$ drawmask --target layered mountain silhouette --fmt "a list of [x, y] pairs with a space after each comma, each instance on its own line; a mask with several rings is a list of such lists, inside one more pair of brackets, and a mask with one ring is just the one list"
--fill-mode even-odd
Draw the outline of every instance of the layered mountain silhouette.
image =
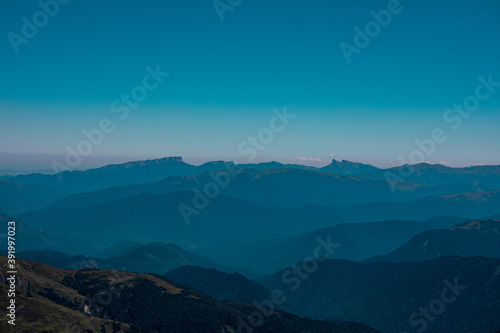
[[[73, 241], [80, 246], [91, 246], [97, 250], [126, 241], [134, 241], [142, 243], [161, 242], [172, 242], [190, 248], [195, 248], [227, 240], [242, 241], [254, 241], [269, 238], [291, 236], [340, 223], [367, 222], [390, 220], [423, 220], [439, 216], [451, 216], [456, 215], [468, 219], [478, 219], [496, 213], [500, 204], [500, 191], [479, 193], [469, 193], [425, 198], [407, 202], [389, 202], [365, 204], [342, 207], [332, 207], [310, 206], [291, 209], [266, 206], [247, 201], [220, 195], [209, 201], [205, 207], [190, 215], [188, 221], [179, 206], [191, 204], [194, 196], [193, 192], [175, 192], [161, 195], [143, 194], [111, 202], [74, 209], [56, 209], [20, 214], [18, 218], [34, 228], [41, 228], [59, 237]], [[71, 248], [53, 249], [72, 254], [82, 254]]]
[[320, 254], [327, 254], [330, 259], [343, 259], [355, 261], [361, 261], [377, 255], [386, 254], [402, 246], [414, 236], [425, 230], [436, 229], [445, 229], [467, 220], [462, 218], [450, 217], [444, 217], [423, 221], [386, 221], [362, 223], [344, 223], [289, 237], [282, 237], [246, 243], [236, 242], [222, 242], [198, 249], [196, 251], [216, 261], [230, 265], [244, 264], [244, 266], [258, 273], [270, 273], [292, 265], [314, 255], [314, 251], [319, 244], [322, 248]]
[[[122, 199], [143, 193], [160, 194], [171, 193], [177, 191], [191, 191], [195, 189], [200, 192], [213, 191], [215, 185], [221, 194], [269, 206], [286, 207], [300, 207], [308, 205], [348, 205], [387, 201], [408, 201], [429, 196], [449, 194], [456, 194], [456, 189], [445, 187], [437, 187], [403, 182], [397, 183], [397, 189], [393, 191], [386, 181], [357, 178], [309, 170], [289, 169], [266, 169], [262, 170], [248, 169], [230, 169], [215, 173], [202, 173], [195, 176], [189, 176], [169, 177], [158, 182], [145, 184], [116, 187], [69, 196], [47, 206], [46, 209], [59, 208], [78, 208], [86, 205], [104, 203]], [[468, 190], [474, 190], [471, 186]]]
[[99, 258], [80, 255], [71, 255], [61, 252], [49, 250], [20, 252], [16, 255], [22, 259], [40, 262], [57, 268], [70, 269], [93, 268], [118, 270], [131, 272], [163, 274], [185, 265], [194, 265], [206, 268], [214, 268], [220, 271], [232, 273], [239, 272], [250, 277], [256, 276], [251, 271], [239, 268], [222, 265], [212, 261], [198, 254], [187, 251], [173, 244], [155, 243], [135, 246], [121, 254], [104, 258]]
[[[478, 166], [467, 168], [449, 168], [441, 165], [419, 164], [403, 177], [409, 166], [383, 170], [366, 164], [335, 160], [323, 168], [273, 162], [252, 164], [215, 161], [196, 166], [185, 163], [180, 156], [112, 165], [85, 171], [69, 171], [54, 175], [29, 174], [0, 180], [0, 222], [16, 221], [16, 251], [19, 269], [17, 282], [19, 310], [31, 320], [18, 323], [20, 331], [157, 332], [376, 332], [368, 326], [384, 332], [493, 332], [499, 330], [500, 266], [500, 195], [499, 166]], [[0, 272], [0, 292], [6, 292], [5, 264]], [[248, 324], [258, 313], [264, 317], [257, 326]], [[0, 234], [0, 244], [7, 246], [6, 233]], [[269, 303], [278, 294], [284, 302]], [[5, 298], [0, 298], [0, 306], [6, 306]], [[6, 321], [0, 320], [3, 332]]]
[[52, 250], [54, 251], [66, 249], [71, 249], [77, 253], [89, 253], [93, 250], [88, 243], [86, 245], [74, 242], [54, 234], [42, 227], [36, 227], [30, 226], [22, 220], [4, 214], [0, 214], [0, 224], [5, 227], [5, 233], [0, 233], [0, 246], [2, 246], [2, 251], [6, 251], [8, 246], [7, 241], [7, 222], [11, 221], [15, 222], [16, 233], [15, 238], [17, 240], [15, 248], [17, 252], [43, 249]]
[[67, 195], [67, 193], [60, 190], [56, 190], [47, 186], [38, 184], [26, 185], [21, 185], [8, 180], [0, 180], [0, 212], [4, 214], [12, 215], [31, 210], [37, 210], [54, 201]]
[[[19, 216], [27, 223], [36, 227], [42, 226], [62, 237], [84, 243], [98, 244], [104, 247], [126, 241], [153, 242], [174, 242], [189, 246], [194, 244], [198, 246], [212, 242], [228, 239], [243, 240], [259, 239], [265, 234], [277, 236], [284, 232], [290, 235], [303, 231], [309, 227], [305, 222], [310, 216], [307, 211], [272, 208], [221, 195], [211, 201], [209, 205], [198, 215], [193, 215], [187, 223], [179, 209], [179, 204], [188, 203], [193, 199], [193, 192], [177, 192], [161, 195], [144, 194], [105, 204], [88, 206], [80, 209], [61, 209], [27, 213]], [[333, 224], [333, 221], [327, 221], [328, 217], [323, 217], [313, 224]], [[69, 249], [62, 252], [76, 253]], [[318, 218], [322, 212], [317, 212]]]
[[[106, 203], [146, 193], [157, 194], [198, 190], [202, 192], [217, 185], [217, 191], [225, 195], [274, 207], [301, 207], [309, 205], [339, 206], [390, 201], [401, 202], [421, 199], [431, 196], [492, 192], [495, 187], [500, 167], [492, 166], [488, 167], [450, 168], [439, 165], [420, 164], [413, 167], [418, 171], [411, 177], [387, 182], [385, 171], [395, 172], [400, 169], [383, 170], [369, 165], [347, 161], [333, 161], [330, 165], [320, 168], [274, 162], [255, 164], [235, 164], [231, 162], [215, 161], [196, 166], [185, 163], [179, 156], [153, 160], [129, 162], [85, 171], [69, 171], [54, 175], [33, 174], [16, 176], [0, 182], [0, 195], [3, 199], [0, 205], [0, 212], [12, 215], [31, 210], [63, 208], [79, 208], [94, 204]], [[481, 181], [473, 181], [474, 177], [483, 177]], [[67, 193], [77, 193], [63, 198]], [[467, 216], [462, 214], [449, 214]]]
[[446, 230], [431, 230], [425, 231], [415, 236], [407, 243], [401, 247], [386, 255], [372, 258], [368, 261], [379, 261], [402, 262], [422, 261], [431, 260], [443, 256], [457, 255], [464, 257], [471, 257], [476, 256], [500, 258], [500, 220], [476, 220], [463, 223]]

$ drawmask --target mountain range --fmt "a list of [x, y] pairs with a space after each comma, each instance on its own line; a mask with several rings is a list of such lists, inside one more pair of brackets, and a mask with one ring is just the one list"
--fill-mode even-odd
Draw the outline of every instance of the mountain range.
[[167, 157], [163, 158], [141, 161], [134, 161], [121, 164], [108, 165], [103, 167], [82, 171], [63, 171], [55, 175], [37, 174], [20, 175], [9, 178], [12, 182], [23, 185], [34, 184], [41, 184], [70, 193], [79, 193], [93, 191], [114, 186], [123, 186], [131, 184], [141, 184], [155, 182], [171, 176], [195, 175], [206, 172], [223, 170], [233, 168], [261, 170], [270, 169], [290, 169], [316, 171], [374, 179], [383, 180], [392, 179], [426, 185], [461, 184], [467, 184], [475, 186], [480, 190], [500, 189], [500, 166], [473, 166], [465, 168], [453, 168], [438, 164], [429, 164], [423, 163], [411, 166], [404, 166], [386, 169], [381, 169], [371, 165], [343, 160], [339, 161], [333, 159], [330, 164], [320, 168], [295, 164], [284, 164], [277, 162], [271, 162], [252, 164], [237, 164], [233, 162], [215, 161], [196, 166], [184, 162], [181, 157]]
[[[500, 166], [478, 166], [458, 168], [427, 164], [381, 169], [367, 164], [336, 160], [322, 168], [273, 162], [253, 164], [214, 161], [197, 166], [186, 163], [179, 156], [153, 160], [136, 161], [83, 171], [67, 171], [53, 175], [31, 174], [0, 178], [0, 223], [14, 221], [16, 226], [15, 245], [19, 269], [18, 289], [19, 311], [31, 318], [17, 327], [24, 331], [146, 332], [376, 332], [495, 332], [499, 330], [500, 297]], [[0, 271], [0, 289], [7, 289], [6, 270]], [[7, 233], [0, 232], [0, 243], [6, 249]], [[259, 318], [264, 315], [262, 324], [249, 325]], [[117, 274], [127, 279], [115, 282]], [[4, 317], [0, 322], [3, 331], [6, 321]]]
[[121, 186], [131, 184], [139, 184], [153, 182], [172, 176], [187, 175], [195, 175], [205, 172], [222, 170], [234, 167], [259, 170], [268, 169], [285, 169], [318, 170], [328, 172], [334, 171], [339, 174], [345, 175], [350, 174], [355, 170], [366, 171], [374, 171], [375, 167], [347, 161], [338, 162], [333, 159], [332, 164], [321, 169], [297, 164], [284, 164], [276, 162], [272, 162], [253, 164], [237, 164], [233, 162], [215, 161], [196, 166], [184, 162], [181, 157], [166, 157], [164, 158], [107, 165], [103, 167], [81, 171], [62, 171], [53, 175], [37, 173], [15, 176], [10, 178], [13, 182], [24, 185], [31, 184], [41, 184], [72, 193], [78, 193], [92, 191], [114, 186]]
[[[439, 165], [420, 164], [415, 166], [420, 172], [412, 178], [386, 181], [384, 170], [369, 165], [345, 161], [340, 162], [333, 160], [331, 164], [322, 168], [318, 168], [273, 162], [256, 164], [235, 164], [231, 162], [215, 161], [196, 166], [185, 163], [180, 157], [167, 157], [162, 159], [132, 162], [83, 171], [68, 171], [54, 175], [33, 174], [16, 176], [0, 182], [0, 197], [4, 198], [0, 207], [0, 212], [11, 215], [33, 210], [59, 208], [76, 208], [119, 200], [143, 193], [164, 194], [179, 191], [191, 191], [195, 189], [203, 193], [207, 189], [217, 190], [222, 194], [266, 205], [292, 208], [309, 205], [340, 206], [387, 201], [404, 202], [432, 196], [480, 192], [490, 192], [500, 188], [497, 184], [500, 167], [449, 168]], [[481, 183], [470, 180], [479, 175], [483, 177]], [[218, 185], [218, 189], [213, 189], [214, 183]]]

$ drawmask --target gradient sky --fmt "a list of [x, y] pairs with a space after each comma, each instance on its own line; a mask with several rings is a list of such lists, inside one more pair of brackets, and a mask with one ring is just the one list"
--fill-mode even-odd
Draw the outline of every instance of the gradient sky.
[[[399, 156], [409, 157], [417, 147], [414, 141], [429, 138], [434, 128], [442, 128], [449, 137], [425, 160], [457, 166], [476, 164], [500, 164], [500, 86], [456, 131], [442, 119], [445, 111], [474, 93], [480, 75], [500, 81], [500, 1], [457, 1], [401, 0], [402, 12], [393, 16], [391, 22], [348, 64], [339, 47], [340, 42], [353, 43], [355, 26], [363, 27], [373, 19], [369, 11], [386, 9], [389, 1], [336, 0], [293, 1], [245, 0], [220, 20], [211, 0], [121, 1], [73, 0], [59, 8], [59, 12], [15, 53], [7, 34], [11, 32], [20, 35], [24, 16], [31, 21], [40, 8], [36, 1], [2, 0], [0, 6], [0, 169], [49, 169], [53, 160], [64, 162], [65, 146], [75, 147], [84, 137], [81, 130], [96, 128], [103, 117], [111, 119], [117, 128], [81, 162], [81, 168], [136, 159], [179, 156], [192, 163], [221, 159], [245, 162], [246, 158], [238, 152], [237, 145], [267, 126], [274, 115], [271, 110], [285, 108], [297, 117], [265, 147], [254, 161], [276, 160], [281, 162], [325, 165], [333, 158], [361, 161], [381, 166], [400, 165]], [[110, 110], [112, 102], [142, 82], [147, 66], [157, 66], [171, 74], [122, 120]]]

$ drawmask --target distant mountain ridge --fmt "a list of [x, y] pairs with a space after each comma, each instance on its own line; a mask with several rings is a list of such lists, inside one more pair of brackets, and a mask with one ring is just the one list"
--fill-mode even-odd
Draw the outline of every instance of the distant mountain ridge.
[[41, 184], [65, 191], [69, 193], [79, 193], [103, 189], [114, 186], [121, 186], [133, 184], [141, 184], [155, 182], [171, 176], [181, 176], [196, 175], [204, 172], [215, 171], [236, 167], [244, 169], [253, 169], [260, 170], [277, 168], [281, 169], [320, 170], [314, 167], [296, 164], [284, 164], [277, 162], [268, 162], [253, 164], [236, 164], [230, 161], [213, 161], [197, 166], [186, 163], [180, 156], [137, 161], [132, 161], [120, 164], [112, 164], [84, 171], [63, 171], [55, 175], [37, 174], [18, 175], [13, 177], [9, 177], [13, 182], [24, 185], [33, 184]]
[[63, 190], [69, 193], [78, 193], [96, 190], [116, 186], [154, 182], [173, 175], [177, 175], [196, 174], [195, 166], [183, 162], [181, 157], [167, 157], [165, 158], [141, 161], [134, 161], [121, 164], [114, 164], [84, 171], [65, 171], [52, 175], [34, 174], [24, 175], [20, 175], [10, 178], [11, 181], [20, 184], [42, 184], [57, 189]]
[[339, 175], [360, 177], [370, 179], [387, 180], [390, 173], [398, 179], [417, 184], [437, 186], [437, 185], [462, 186], [461, 192], [465, 191], [464, 186], [473, 187], [480, 190], [500, 189], [500, 166], [475, 166], [467, 168], [451, 168], [441, 165], [419, 164], [411, 166], [411, 175], [406, 175], [399, 170], [408, 171], [406, 166], [387, 169], [380, 169], [371, 165], [344, 160], [340, 161], [333, 159], [329, 165], [320, 168], [296, 164], [285, 164], [277, 162], [269, 162], [250, 164], [237, 164], [233, 162], [217, 161], [208, 162], [198, 166], [192, 165], [185, 162], [178, 156], [114, 164], [84, 171], [64, 171], [54, 175], [38, 174], [19, 175], [9, 178], [10, 181], [23, 185], [41, 184], [47, 186], [73, 194], [100, 190], [115, 186], [136, 185], [157, 182], [170, 176], [194, 176], [204, 172], [212, 172], [235, 167], [242, 169], [264, 170], [269, 169], [286, 169], [305, 170], [332, 173]]
[[[231, 174], [238, 174], [229, 180], [223, 180], [229, 184], [219, 189], [221, 194], [273, 207], [299, 207], [309, 205], [317, 205], [326, 206], [333, 205], [342, 206], [355, 204], [388, 201], [408, 201], [431, 196], [460, 193], [475, 190], [469, 186], [465, 190], [446, 187], [439, 187], [403, 182], [398, 182], [396, 190], [392, 190], [388, 183], [383, 180], [368, 179], [303, 169], [236, 169], [232, 168], [216, 174], [225, 174], [226, 179]], [[130, 185], [71, 195], [48, 205], [45, 209], [64, 208], [80, 208], [86, 205], [104, 203], [122, 199], [143, 193], [164, 194], [179, 191], [191, 191], [195, 188], [203, 192], [206, 185], [217, 182], [215, 174], [210, 172], [205, 172], [192, 176], [172, 176], [153, 183]]]
[[439, 164], [420, 163], [420, 164], [401, 166], [387, 169], [371, 170], [366, 171], [356, 174], [357, 176], [376, 179], [385, 179], [388, 177], [399, 177], [407, 181], [421, 184], [430, 185], [455, 184], [466, 183], [475, 183], [480, 190], [487, 190], [484, 188], [489, 186], [500, 190], [500, 165], [460, 167], [450, 167]]
[[165, 164], [169, 164], [171, 162], [175, 162], [182, 163], [187, 165], [180, 156], [175, 156], [171, 157], [166, 157], [158, 159], [143, 160], [126, 162], [127, 163], [116, 164], [112, 164], [104, 166], [99, 168], [91, 169], [87, 170], [87, 172], [97, 172], [107, 170], [119, 170], [126, 171], [126, 169], [131, 169], [143, 167], [160, 167]]

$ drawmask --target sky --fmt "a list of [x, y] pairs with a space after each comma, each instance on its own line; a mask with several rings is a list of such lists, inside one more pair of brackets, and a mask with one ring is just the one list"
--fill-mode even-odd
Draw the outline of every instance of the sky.
[[[386, 167], [421, 161], [456, 166], [483, 164], [500, 164], [500, 82], [500, 35], [500, 1], [365, 0], [308, 1], [278, 0], [126, 0], [114, 1], [52, 0], [30, 1], [0, 0], [0, 169], [51, 169], [55, 161], [69, 168], [79, 169], [140, 159], [182, 156], [186, 162], [197, 164], [212, 160], [232, 160], [240, 163], [270, 161], [326, 166], [333, 158], [358, 161]], [[467, 102], [472, 111], [459, 113], [459, 106]], [[93, 143], [82, 131], [95, 134]], [[68, 161], [68, 150], [79, 155]], [[481, 99], [475, 97], [479, 88]]]

